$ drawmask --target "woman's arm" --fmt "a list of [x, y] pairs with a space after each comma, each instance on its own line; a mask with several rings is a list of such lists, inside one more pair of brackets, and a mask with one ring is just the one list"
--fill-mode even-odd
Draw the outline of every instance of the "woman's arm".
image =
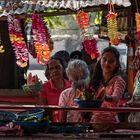
[[[60, 94], [59, 101], [58, 105], [62, 107], [65, 107], [67, 103], [67, 99], [65, 95], [65, 92], [64, 91]], [[67, 120], [67, 111], [60, 110], [59, 113], [59, 121], [62, 122], [66, 122]]]
[[39, 94], [38, 104], [41, 105], [46, 105], [47, 103], [46, 99]]

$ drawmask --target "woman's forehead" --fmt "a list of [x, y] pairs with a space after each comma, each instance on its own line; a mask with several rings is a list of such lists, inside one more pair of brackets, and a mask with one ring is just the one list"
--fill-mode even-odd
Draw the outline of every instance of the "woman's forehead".
[[60, 64], [59, 60], [55, 59], [52, 59], [48, 61], [48, 65], [51, 65]]
[[111, 58], [116, 58], [115, 54], [111, 52], [105, 52], [102, 56], [102, 57]]

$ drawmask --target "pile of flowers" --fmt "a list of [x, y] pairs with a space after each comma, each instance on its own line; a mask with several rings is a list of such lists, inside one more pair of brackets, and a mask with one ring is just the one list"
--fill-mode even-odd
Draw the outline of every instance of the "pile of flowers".
[[31, 93], [38, 94], [38, 93], [41, 89], [42, 85], [42, 81], [39, 79], [37, 75], [32, 75], [32, 73], [29, 73], [27, 77], [27, 84], [23, 85], [23, 87], [22, 87], [24, 92], [27, 93]]
[[105, 89], [103, 89], [99, 92], [98, 93], [96, 92], [91, 88], [89, 88], [85, 89], [85, 90], [81, 92], [80, 90], [79, 94], [80, 92], [78, 99], [79, 97], [79, 100], [93, 101], [96, 100], [104, 100], [105, 98], [106, 92], [105, 94]]

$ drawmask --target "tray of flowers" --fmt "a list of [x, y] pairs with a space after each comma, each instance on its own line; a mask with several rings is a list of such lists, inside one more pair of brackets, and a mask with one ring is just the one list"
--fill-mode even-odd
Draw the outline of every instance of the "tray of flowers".
[[96, 108], [102, 107], [101, 106], [103, 101], [105, 97], [105, 94], [103, 90], [101, 95], [100, 93], [100, 96], [97, 96], [97, 93], [95, 92], [91, 89], [85, 89], [82, 93], [81, 91], [79, 97], [74, 99], [74, 100], [79, 106], [80, 107], [90, 108], [88, 107], [93, 108], [91, 107]]

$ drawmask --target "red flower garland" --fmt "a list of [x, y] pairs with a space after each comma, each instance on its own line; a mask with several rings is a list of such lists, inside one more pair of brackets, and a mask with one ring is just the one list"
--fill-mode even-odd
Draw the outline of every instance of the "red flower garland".
[[99, 55], [99, 53], [96, 47], [96, 43], [97, 44], [95, 39], [90, 39], [92, 40], [89, 39], [87, 39], [83, 41], [83, 45], [85, 49], [85, 50], [91, 57], [93, 59], [97, 58]]
[[90, 26], [89, 23], [89, 21], [88, 14], [81, 10], [80, 9], [77, 13], [76, 17], [77, 19], [78, 24], [80, 29], [84, 29]]
[[39, 64], [46, 64], [50, 57], [50, 50], [48, 45], [47, 40], [45, 29], [43, 20], [40, 17], [39, 19], [39, 15], [35, 14], [33, 14], [32, 17], [32, 35], [35, 48], [37, 55], [37, 59]]
[[16, 59], [17, 59], [16, 63], [19, 67], [23, 67], [22, 68], [27, 66], [28, 62], [28, 51], [26, 47], [26, 44], [22, 35], [21, 27], [20, 22], [20, 20], [16, 18], [12, 17], [14, 16], [9, 15], [7, 18], [8, 24], [9, 35], [11, 43], [12, 43], [13, 49], [15, 53]]

